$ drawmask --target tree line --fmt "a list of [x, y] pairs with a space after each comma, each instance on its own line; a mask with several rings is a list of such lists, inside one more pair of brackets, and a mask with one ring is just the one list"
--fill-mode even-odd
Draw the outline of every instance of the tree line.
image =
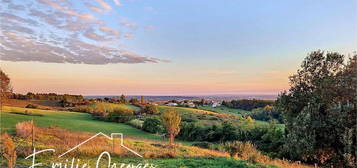
[[273, 105], [274, 103], [274, 101], [273, 100], [269, 100], [251, 99], [242, 99], [240, 100], [222, 101], [222, 105], [226, 106], [230, 108], [241, 109], [245, 110], [250, 111], [257, 108], [262, 108], [268, 105]]

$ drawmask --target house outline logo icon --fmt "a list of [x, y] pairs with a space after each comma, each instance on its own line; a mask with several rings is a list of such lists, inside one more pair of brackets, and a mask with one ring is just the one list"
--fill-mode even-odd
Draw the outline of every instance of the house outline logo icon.
[[101, 132], [98, 133], [89, 138], [77, 145], [70, 149], [58, 156], [58, 158], [60, 158], [70, 152], [74, 150], [82, 145], [86, 143], [94, 138], [98, 137], [99, 136], [104, 136], [104, 137], [109, 139], [112, 140], [114, 139], [114, 136], [120, 136], [120, 146], [126, 149], [131, 152], [137, 156], [141, 157], [142, 159], [143, 157], [143, 156], [123, 144], [123, 134], [121, 133], [111, 133], [110, 136], [107, 135]]

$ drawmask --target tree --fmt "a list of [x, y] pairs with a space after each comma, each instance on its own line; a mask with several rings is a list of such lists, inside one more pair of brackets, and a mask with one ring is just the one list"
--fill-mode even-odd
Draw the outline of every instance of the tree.
[[151, 105], [146, 105], [144, 109], [144, 112], [148, 114], [159, 114], [160, 112], [157, 107], [156, 105], [153, 105], [149, 104]]
[[161, 122], [158, 118], [154, 117], [150, 118], [146, 118], [143, 124], [143, 130], [151, 133], [156, 133], [154, 134], [161, 132], [162, 132], [163, 128], [162, 127]]
[[8, 98], [11, 94], [12, 93], [12, 89], [10, 81], [10, 79], [7, 74], [5, 74], [0, 68], [0, 102], [2, 106], [3, 101]]
[[2, 153], [4, 158], [7, 160], [8, 164], [8, 168], [12, 168], [15, 167], [16, 163], [16, 157], [17, 157], [15, 149], [15, 144], [12, 139], [11, 136], [6, 133], [4, 134], [3, 134], [1, 139], [2, 143], [1, 148], [1, 153]]
[[309, 54], [302, 63], [301, 67], [296, 74], [290, 77], [290, 83], [291, 87], [288, 92], [283, 92], [279, 97], [277, 101], [278, 106], [283, 112], [286, 128], [286, 142], [283, 147], [286, 155], [292, 159], [303, 159], [307, 161], [318, 163], [325, 166], [344, 167], [351, 167], [356, 166], [356, 158], [354, 155], [356, 151], [356, 88], [356, 56], [352, 57], [346, 67], [344, 63], [344, 56], [338, 53], [316, 51]]
[[180, 131], [181, 116], [179, 114], [175, 109], [168, 109], [168, 110], [164, 112], [161, 116], [163, 125], [164, 125], [169, 136], [169, 142], [170, 146], [173, 146], [175, 137]]
[[132, 104], [139, 104], [139, 100], [136, 98], [132, 98], [128, 101]]
[[145, 104], [145, 101], [144, 96], [141, 96], [140, 101], [141, 104]]
[[122, 94], [120, 97], [119, 102], [123, 104], [126, 104], [127, 102], [125, 96]]

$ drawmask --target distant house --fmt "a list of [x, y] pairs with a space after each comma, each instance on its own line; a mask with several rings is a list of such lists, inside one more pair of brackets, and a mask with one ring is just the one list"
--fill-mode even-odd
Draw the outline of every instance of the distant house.
[[216, 107], [221, 106], [221, 103], [212, 103], [212, 105], [211, 106], [215, 108]]
[[178, 104], [177, 103], [173, 103], [171, 102], [164, 105], [171, 106], [178, 106]]
[[186, 104], [188, 105], [187, 106], [191, 108], [194, 108], [196, 105], [194, 103], [190, 102]]

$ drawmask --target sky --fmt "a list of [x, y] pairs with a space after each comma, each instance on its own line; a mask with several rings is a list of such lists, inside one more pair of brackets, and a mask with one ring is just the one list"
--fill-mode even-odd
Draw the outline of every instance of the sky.
[[35, 92], [50, 92], [89, 95], [117, 95], [121, 94], [142, 95], [185, 95], [218, 94], [277, 94], [289, 87], [288, 76], [295, 73], [303, 59], [310, 51], [319, 50], [339, 52], [348, 56], [357, 51], [357, 1], [321, 0], [276, 0], [272, 1], [258, 0], [225, 0], [221, 1], [205, 0], [75, 0], [1, 0], [0, 11], [0, 68], [10, 76], [14, 92], [20, 93]]

